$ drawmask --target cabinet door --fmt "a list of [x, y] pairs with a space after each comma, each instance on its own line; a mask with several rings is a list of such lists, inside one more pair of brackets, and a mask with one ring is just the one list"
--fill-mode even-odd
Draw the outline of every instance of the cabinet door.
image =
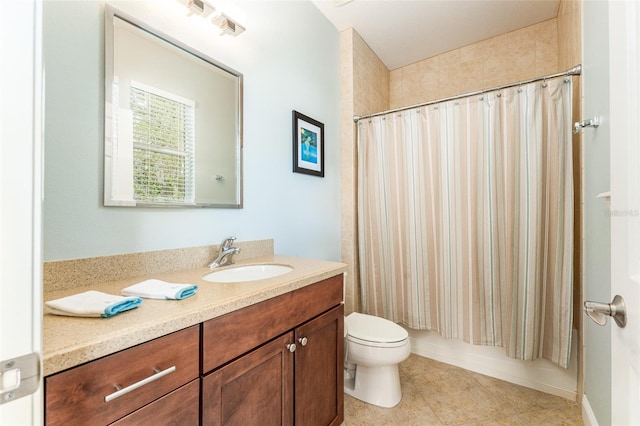
[[344, 415], [343, 408], [344, 390], [343, 386], [344, 340], [343, 330], [344, 324], [344, 313], [343, 304], [295, 329], [297, 346], [295, 362], [295, 424], [306, 426], [321, 425], [338, 425], [342, 423]]
[[293, 331], [281, 336], [204, 377], [202, 383], [202, 425], [231, 425], [250, 426], [255, 425], [266, 426], [293, 425], [293, 370], [294, 354], [288, 350], [287, 345], [293, 342]]

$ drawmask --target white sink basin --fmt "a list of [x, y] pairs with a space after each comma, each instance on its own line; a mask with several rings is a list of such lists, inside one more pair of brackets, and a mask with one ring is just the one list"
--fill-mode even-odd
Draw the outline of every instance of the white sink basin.
[[257, 265], [253, 265], [239, 266], [212, 272], [202, 277], [205, 281], [225, 283], [234, 282], [243, 282], [259, 280], [270, 278], [285, 274], [292, 271], [293, 267], [284, 265], [268, 264], [261, 264]]

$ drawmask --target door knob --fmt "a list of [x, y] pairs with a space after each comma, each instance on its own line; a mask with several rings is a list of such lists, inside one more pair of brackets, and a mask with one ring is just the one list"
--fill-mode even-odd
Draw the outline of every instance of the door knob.
[[293, 353], [296, 349], [296, 344], [294, 343], [289, 343], [291, 344], [287, 344], [286, 347], [289, 351]]
[[604, 303], [588, 301], [584, 301], [584, 310], [591, 319], [599, 325], [604, 326], [607, 321], [607, 316], [611, 316], [620, 328], [624, 328], [626, 325], [626, 306], [622, 297], [618, 295], [616, 295], [611, 303]]
[[298, 339], [299, 343], [303, 346], [307, 346], [306, 345], [308, 341], [309, 340], [305, 337], [302, 337]]

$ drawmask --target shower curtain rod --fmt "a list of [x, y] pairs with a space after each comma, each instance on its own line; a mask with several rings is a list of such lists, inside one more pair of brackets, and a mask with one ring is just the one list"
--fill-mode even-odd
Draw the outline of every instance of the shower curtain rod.
[[465, 94], [453, 96], [426, 102], [410, 106], [398, 108], [371, 114], [353, 117], [353, 122], [358, 122], [359, 120], [393, 113], [421, 107], [439, 103], [463, 98], [513, 87], [563, 76], [581, 75], [581, 65], [577, 65], [566, 71], [526, 80], [482, 90], [471, 92]]

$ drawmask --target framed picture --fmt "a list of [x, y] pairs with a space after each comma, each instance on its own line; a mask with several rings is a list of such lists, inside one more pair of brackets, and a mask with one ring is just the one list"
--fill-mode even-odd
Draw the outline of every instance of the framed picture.
[[293, 113], [293, 172], [307, 174], [322, 177], [324, 177], [324, 124], [317, 121], [294, 110]]

